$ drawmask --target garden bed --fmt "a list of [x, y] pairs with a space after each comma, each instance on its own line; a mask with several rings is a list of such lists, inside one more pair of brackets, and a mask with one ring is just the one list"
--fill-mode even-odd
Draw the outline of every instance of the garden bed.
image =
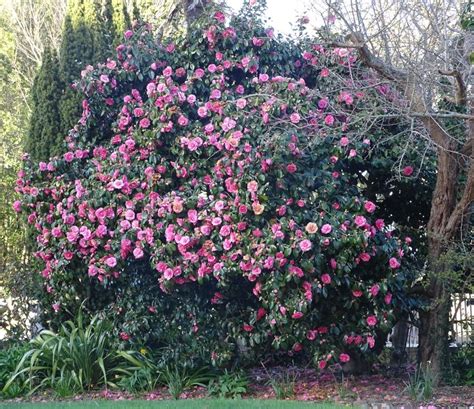
[[[320, 375], [313, 369], [291, 369], [296, 380], [295, 395], [286, 401], [306, 401], [322, 403], [332, 402], [336, 405], [351, 405], [374, 408], [381, 408], [382, 403], [384, 408], [412, 408], [429, 407], [433, 408], [460, 407], [474, 407], [474, 386], [440, 386], [429, 401], [421, 402], [414, 401], [405, 390], [406, 386], [404, 380], [398, 376], [371, 375], [345, 377], [343, 380], [330, 373]], [[234, 407], [264, 408], [293, 407], [273, 405], [269, 402], [275, 399], [275, 390], [268, 384], [269, 378], [275, 378], [286, 370], [282, 368], [273, 368], [268, 370], [256, 369], [250, 372], [251, 385], [247, 393], [242, 396], [246, 405]], [[139, 399], [150, 401], [162, 401], [171, 399], [165, 386], [149, 393], [137, 395], [125, 392], [110, 390], [95, 391], [78, 395], [61, 401], [119, 401]], [[185, 407], [207, 408], [222, 407], [207, 403], [220, 401], [207, 400], [208, 392], [204, 387], [197, 387], [183, 393], [179, 398], [189, 400], [201, 400], [206, 405], [190, 406]], [[22, 398], [8, 401], [8, 403], [17, 403], [29, 401], [37, 403], [46, 402], [59, 399], [49, 392], [36, 395], [29, 399]], [[268, 400], [270, 406], [255, 402], [257, 400]], [[3, 403], [0, 407], [11, 407], [19, 408], [24, 406], [11, 405], [7, 406]], [[170, 403], [163, 408], [181, 408]]]

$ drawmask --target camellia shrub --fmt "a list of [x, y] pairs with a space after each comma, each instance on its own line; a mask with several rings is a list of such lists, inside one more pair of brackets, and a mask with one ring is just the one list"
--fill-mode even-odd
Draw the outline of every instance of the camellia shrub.
[[23, 199], [14, 204], [38, 230], [36, 256], [42, 261], [45, 293], [53, 319], [87, 298], [92, 309], [107, 308], [115, 314], [117, 336], [124, 342], [134, 341], [150, 346], [187, 344], [202, 349], [208, 360], [221, 365], [239, 356], [260, 357], [274, 350], [292, 354], [307, 353], [323, 368], [330, 363], [343, 363], [374, 349], [380, 333], [389, 332], [394, 308], [401, 298], [409, 276], [402, 263], [408, 242], [397, 239], [382, 220], [371, 217], [377, 206], [363, 197], [351, 165], [364, 163], [364, 156], [371, 145], [371, 135], [362, 135], [358, 110], [375, 90], [357, 89], [347, 80], [359, 61], [346, 49], [327, 49], [306, 39], [285, 42], [259, 23], [260, 6], [247, 6], [239, 17], [228, 22], [222, 11], [214, 10], [195, 23], [189, 36], [172, 43], [157, 43], [147, 25], [138, 25], [125, 33], [125, 42], [117, 48], [117, 59], [84, 70], [77, 87], [84, 91], [83, 116], [68, 136], [69, 152], [38, 166], [27, 159], [17, 183]]

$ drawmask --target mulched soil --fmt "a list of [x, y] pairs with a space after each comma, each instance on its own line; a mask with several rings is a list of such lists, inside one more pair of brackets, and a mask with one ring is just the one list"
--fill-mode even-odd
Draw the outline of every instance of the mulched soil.
[[[275, 399], [275, 394], [268, 382], [270, 378], [289, 377], [295, 380], [295, 396], [290, 399], [305, 401], [329, 401], [350, 406], [386, 409], [397, 408], [412, 409], [465, 408], [474, 409], [474, 386], [441, 386], [437, 388], [433, 397], [427, 402], [416, 402], [411, 400], [405, 389], [405, 383], [402, 377], [388, 374], [380, 375], [342, 376], [335, 373], [318, 374], [315, 370], [311, 369], [272, 367], [265, 369], [253, 369], [249, 374], [251, 381], [249, 390], [243, 399]], [[155, 391], [138, 396], [129, 393], [110, 390], [85, 393], [66, 400], [88, 400], [92, 399], [125, 400], [136, 399], [157, 400], [170, 399], [170, 395], [165, 388], [159, 388]], [[182, 394], [180, 399], [201, 398], [207, 397], [206, 388], [198, 387]], [[35, 402], [57, 400], [51, 393], [45, 393], [28, 399]], [[19, 402], [25, 399], [14, 399]]]

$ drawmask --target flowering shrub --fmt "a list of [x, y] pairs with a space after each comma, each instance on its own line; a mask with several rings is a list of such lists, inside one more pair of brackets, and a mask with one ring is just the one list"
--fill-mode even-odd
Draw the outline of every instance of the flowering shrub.
[[354, 351], [371, 351], [377, 341], [377, 331], [388, 331], [395, 301], [406, 282], [403, 270], [404, 244], [397, 240], [381, 219], [371, 217], [377, 205], [364, 199], [351, 168], [353, 163], [363, 164], [363, 156], [371, 144], [370, 135], [360, 135], [355, 116], [369, 93], [355, 90], [341, 76], [358, 63], [350, 51], [313, 45], [285, 43], [260, 25], [257, 6], [229, 24], [220, 10], [196, 23], [190, 38], [158, 47], [146, 24], [125, 32], [125, 43], [117, 48], [117, 58], [95, 68], [87, 67], [78, 85], [84, 91], [83, 116], [68, 138], [70, 151], [38, 166], [27, 160], [17, 182], [24, 199], [14, 205], [37, 229], [38, 256], [43, 262], [42, 274], [52, 309], [59, 312], [77, 302], [78, 293], [70, 289], [87, 288], [80, 294], [103, 306], [110, 304], [122, 319], [116, 331], [124, 342], [140, 338], [149, 343], [157, 342], [150, 333], [157, 331], [164, 337], [174, 331], [208, 347], [209, 359], [221, 364], [238, 351], [257, 354], [273, 349], [295, 353], [306, 351], [324, 368], [329, 362], [349, 362]]

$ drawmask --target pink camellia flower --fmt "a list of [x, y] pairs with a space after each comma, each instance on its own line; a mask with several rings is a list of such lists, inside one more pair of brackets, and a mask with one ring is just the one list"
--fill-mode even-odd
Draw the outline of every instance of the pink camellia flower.
[[295, 124], [299, 123], [301, 118], [299, 114], [295, 112], [291, 114], [290, 117], [291, 122]]
[[369, 253], [363, 252], [365, 253], [361, 253], [359, 257], [362, 261], [366, 262], [370, 261], [371, 257]]
[[144, 114], [144, 110], [141, 108], [136, 108], [133, 110], [134, 116], [139, 117], [143, 116]]
[[205, 73], [205, 71], [201, 68], [197, 68], [194, 73], [195, 76], [199, 79], [203, 77], [204, 77]]
[[210, 97], [212, 99], [220, 99], [222, 94], [221, 95], [221, 91], [217, 89], [213, 89], [211, 92]]
[[410, 237], [406, 237], [405, 239], [405, 243], [408, 245], [410, 245], [412, 243], [412, 239]]
[[391, 293], [387, 293], [384, 298], [384, 302], [388, 305], [391, 303], [392, 299], [392, 295]]
[[202, 106], [200, 107], [199, 107], [197, 112], [200, 117], [202, 118], [207, 117], [208, 113], [207, 108], [203, 106]]
[[297, 342], [293, 346], [293, 350], [294, 352], [298, 352], [302, 351], [303, 347], [303, 345], [302, 344]]
[[184, 126], [188, 125], [189, 121], [185, 116], [181, 115], [180, 115], [178, 119], [178, 124], [182, 126]]
[[226, 237], [230, 235], [231, 233], [231, 229], [229, 225], [223, 225], [220, 230], [219, 233], [222, 237]]
[[332, 229], [332, 226], [329, 224], [324, 224], [321, 228], [321, 233], [323, 234], [327, 234], [331, 233]]
[[367, 343], [371, 349], [374, 348], [375, 344], [375, 338], [371, 336], [367, 336]]
[[408, 176], [407, 177], [412, 175], [414, 170], [412, 166], [407, 166], [403, 168], [402, 172], [404, 176]]
[[116, 180], [112, 183], [112, 187], [113, 187], [118, 190], [123, 188], [124, 184], [123, 180], [122, 179], [118, 179]]
[[124, 36], [126, 39], [130, 39], [133, 35], [133, 31], [129, 30], [128, 30], [124, 32]]
[[330, 275], [326, 273], [321, 276], [321, 281], [326, 285], [330, 284], [332, 280]]
[[15, 212], [19, 213], [20, 211], [21, 213], [21, 202], [20, 200], [16, 200], [13, 204], [13, 206], [12, 206]]
[[61, 228], [59, 227], [54, 227], [51, 231], [52, 235], [57, 238], [61, 237], [62, 233]]
[[130, 340], [130, 336], [129, 334], [125, 332], [121, 332], [119, 335], [121, 340], [126, 341]]
[[247, 185], [247, 191], [254, 193], [257, 191], [258, 187], [258, 182], [254, 181], [249, 181]]
[[247, 103], [246, 99], [242, 98], [241, 98], [236, 101], [236, 106], [240, 109], [244, 109], [247, 104]]
[[256, 319], [258, 321], [262, 319], [266, 314], [266, 310], [264, 308], [260, 307], [257, 312]]
[[74, 158], [74, 153], [72, 152], [66, 152], [63, 157], [66, 162], [71, 162]]
[[347, 147], [345, 146], [349, 145], [349, 139], [346, 137], [342, 137], [340, 141], [340, 145], [343, 147]]
[[111, 256], [109, 256], [105, 261], [106, 265], [112, 268], [116, 266], [117, 265], [117, 261], [115, 257]]
[[328, 107], [329, 103], [327, 98], [324, 98], [318, 101], [318, 106], [320, 109], [324, 109]]
[[209, 64], [208, 69], [208, 71], [212, 73], [216, 72], [217, 68], [218, 67], [214, 64]]
[[54, 303], [53, 302], [52, 307], [55, 312], [58, 312], [60, 309], [60, 304], [58, 303]]
[[243, 327], [244, 331], [249, 332], [251, 332], [254, 328], [253, 326], [248, 324], [244, 324]]
[[223, 23], [225, 22], [225, 15], [220, 11], [216, 11], [214, 15], [214, 17], [218, 22]]
[[133, 254], [136, 259], [142, 258], [144, 254], [143, 250], [139, 247], [137, 247], [133, 250]]
[[389, 264], [392, 269], [396, 269], [400, 267], [400, 263], [399, 262], [396, 258], [392, 257], [391, 259], [390, 257]]
[[315, 330], [309, 330], [306, 335], [306, 338], [311, 341], [315, 340], [317, 335], [317, 331]]
[[169, 268], [166, 268], [163, 275], [166, 280], [171, 280], [173, 278], [174, 274], [174, 273], [173, 269]]
[[187, 214], [189, 222], [193, 224], [197, 223], [198, 219], [198, 213], [195, 209], [191, 209], [189, 210], [188, 210]]
[[292, 316], [293, 319], [298, 319], [302, 318], [304, 314], [302, 312], [298, 311], [297, 311], [293, 313]]
[[373, 202], [369, 201], [366, 201], [364, 205], [365, 210], [370, 213], [373, 213], [375, 211], [376, 207], [376, 206]]
[[246, 214], [248, 211], [248, 207], [245, 205], [240, 205], [238, 209], [240, 215], [241, 214]]
[[169, 66], [167, 66], [163, 71], [163, 76], [168, 77], [172, 75], [173, 73], [173, 69]]
[[109, 83], [110, 81], [109, 77], [107, 75], [103, 74], [104, 75], [100, 75], [100, 81], [103, 83]]
[[377, 323], [377, 318], [374, 316], [372, 315], [367, 317], [366, 321], [369, 326], [375, 326]]
[[364, 227], [366, 225], [367, 221], [365, 217], [360, 215], [357, 215], [354, 220], [356, 225], [359, 227]]
[[125, 212], [125, 216], [126, 220], [127, 220], [131, 221], [135, 219], [135, 212], [133, 210], [129, 209]]
[[147, 128], [149, 127], [151, 123], [149, 119], [147, 118], [142, 118], [139, 123], [140, 128]]
[[289, 268], [289, 272], [301, 278], [302, 277], [304, 276], [304, 273], [302, 269], [296, 266], [292, 265]]
[[382, 230], [383, 229], [385, 225], [384, 224], [384, 220], [382, 219], [378, 219], [375, 221], [375, 225], [378, 230]]
[[335, 120], [334, 116], [332, 115], [327, 115], [324, 120], [325, 124], [329, 126], [332, 126], [334, 124]]
[[350, 360], [350, 356], [348, 354], [344, 353], [343, 353], [339, 355], [339, 358], [340, 362], [345, 363], [349, 362]]
[[212, 219], [211, 224], [214, 226], [218, 226], [222, 223], [222, 219], [220, 217], [216, 217]]
[[358, 298], [362, 296], [363, 294], [364, 293], [360, 290], [353, 290], [352, 293], [354, 297]]
[[370, 289], [370, 292], [373, 297], [377, 296], [377, 294], [378, 294], [380, 290], [380, 286], [377, 284], [373, 285]]
[[299, 245], [300, 249], [304, 252], [305, 252], [309, 251], [312, 247], [312, 244], [310, 240], [306, 239], [302, 241], [301, 241]]
[[318, 365], [321, 370], [325, 369], [327, 365], [327, 361], [325, 360], [321, 360]]
[[318, 227], [316, 223], [312, 222], [309, 222], [306, 226], [305, 228], [306, 232], [310, 234], [314, 234], [318, 231]]
[[291, 164], [288, 164], [286, 168], [288, 172], [292, 174], [296, 172], [297, 168], [297, 166], [293, 163], [289, 163]]

